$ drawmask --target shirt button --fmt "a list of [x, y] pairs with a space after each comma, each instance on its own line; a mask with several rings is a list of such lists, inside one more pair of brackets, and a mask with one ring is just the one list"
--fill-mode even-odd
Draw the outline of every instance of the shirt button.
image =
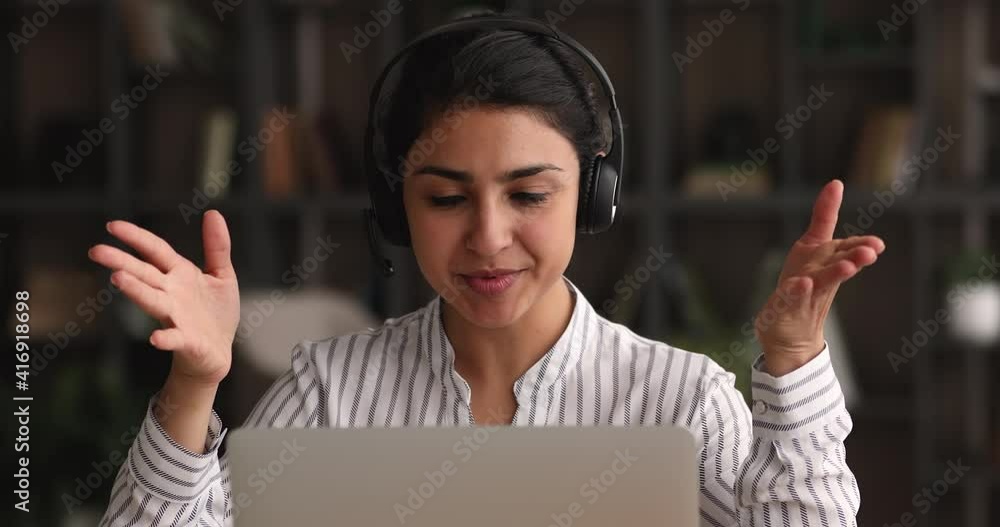
[[762, 400], [755, 400], [753, 406], [753, 412], [757, 415], [764, 415], [767, 411], [767, 404]]

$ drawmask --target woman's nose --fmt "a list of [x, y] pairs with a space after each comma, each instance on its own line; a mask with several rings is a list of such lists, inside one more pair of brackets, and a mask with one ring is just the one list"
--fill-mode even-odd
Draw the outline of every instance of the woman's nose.
[[466, 245], [468, 249], [485, 256], [495, 255], [511, 244], [512, 239], [511, 226], [510, 222], [497, 205], [490, 203], [479, 203], [474, 210]]

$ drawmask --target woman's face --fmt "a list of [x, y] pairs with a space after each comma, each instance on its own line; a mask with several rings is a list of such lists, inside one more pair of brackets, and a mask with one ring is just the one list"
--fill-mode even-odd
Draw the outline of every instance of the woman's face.
[[[574, 248], [579, 177], [579, 162], [573, 145], [557, 131], [522, 110], [477, 109], [466, 113], [449, 113], [426, 129], [407, 154], [408, 165], [404, 173], [404, 201], [416, 261], [429, 284], [469, 322], [484, 328], [502, 328], [516, 321], [552, 289], [567, 268]], [[511, 286], [496, 295], [481, 294], [462, 275], [495, 268], [520, 270]]]

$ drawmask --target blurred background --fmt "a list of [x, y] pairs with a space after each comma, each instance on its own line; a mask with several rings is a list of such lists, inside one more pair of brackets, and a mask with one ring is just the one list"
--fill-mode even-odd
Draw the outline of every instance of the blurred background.
[[[758, 351], [748, 325], [774, 284], [784, 253], [803, 231], [819, 187], [835, 177], [847, 185], [836, 236], [876, 233], [888, 243], [878, 263], [841, 287], [825, 329], [854, 422], [847, 457], [862, 490], [861, 525], [1000, 525], [1000, 345], [1000, 270], [1000, 2], [917, 0], [512, 0], [508, 2], [348, 0], [5, 0], [0, 14], [8, 46], [0, 64], [0, 263], [4, 341], [14, 346], [16, 291], [30, 291], [32, 353], [29, 391], [16, 391], [8, 369], [2, 387], [9, 397], [31, 395], [31, 514], [14, 514], [14, 525], [96, 525], [150, 397], [164, 382], [171, 358], [146, 342], [157, 326], [109, 283], [109, 273], [87, 259], [87, 248], [100, 242], [122, 246], [103, 230], [108, 219], [128, 219], [162, 236], [187, 258], [201, 265], [201, 212], [220, 209], [230, 226], [243, 306], [232, 372], [220, 389], [216, 408], [227, 427], [239, 426], [265, 388], [286, 368], [295, 341], [362, 330], [421, 307], [434, 296], [408, 250], [390, 248], [397, 274], [386, 281], [372, 263], [359, 210], [368, 203], [362, 168], [362, 146], [371, 84], [391, 56], [417, 34], [462, 13], [485, 7], [546, 19], [592, 50], [614, 81], [625, 124], [626, 170], [620, 217], [606, 234], [579, 237], [568, 275], [602, 314], [644, 335], [711, 356], [737, 374], [739, 386], [748, 396], [749, 363]], [[656, 270], [645, 262], [660, 247], [672, 255]], [[15, 443], [14, 417], [7, 417], [5, 449]], [[972, 467], [955, 482], [948, 463]], [[15, 472], [13, 452], [8, 449], [4, 467]]]

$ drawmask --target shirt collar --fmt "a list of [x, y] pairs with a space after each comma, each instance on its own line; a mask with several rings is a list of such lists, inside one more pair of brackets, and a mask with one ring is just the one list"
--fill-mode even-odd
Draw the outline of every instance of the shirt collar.
[[[544, 393], [571, 370], [582, 357], [588, 325], [592, 323], [596, 314], [589, 302], [576, 285], [566, 277], [561, 277], [575, 299], [573, 311], [568, 325], [552, 348], [544, 355], [515, 382], [514, 394], [520, 404], [526, 404], [536, 397], [549, 394]], [[418, 352], [428, 360], [435, 376], [449, 382], [449, 387], [466, 392], [454, 367], [454, 349], [443, 328], [441, 308], [442, 297], [438, 295], [425, 306], [421, 324], [421, 337], [418, 342]]]

